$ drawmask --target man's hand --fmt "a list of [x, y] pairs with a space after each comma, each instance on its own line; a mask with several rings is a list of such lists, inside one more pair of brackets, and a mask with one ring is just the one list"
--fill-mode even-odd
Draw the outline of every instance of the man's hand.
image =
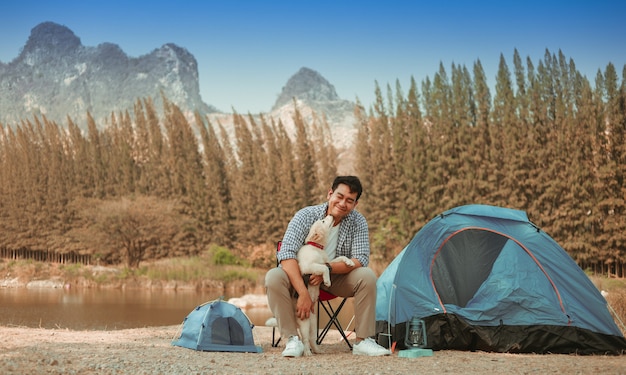
[[308, 292], [303, 294], [299, 294], [297, 301], [296, 308], [296, 315], [299, 319], [303, 320], [304, 319], [309, 318], [310, 314], [313, 312], [315, 307], [312, 301]]
[[322, 284], [323, 282], [323, 277], [322, 275], [318, 275], [312, 274], [309, 279], [309, 284], [313, 286], [318, 286]]

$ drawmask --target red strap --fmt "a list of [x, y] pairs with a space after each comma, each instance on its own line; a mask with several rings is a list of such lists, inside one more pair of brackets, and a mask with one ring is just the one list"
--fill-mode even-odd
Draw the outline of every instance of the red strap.
[[310, 241], [306, 242], [307, 245], [311, 245], [316, 247], [320, 249], [324, 249], [324, 246], [321, 245], [317, 243]]

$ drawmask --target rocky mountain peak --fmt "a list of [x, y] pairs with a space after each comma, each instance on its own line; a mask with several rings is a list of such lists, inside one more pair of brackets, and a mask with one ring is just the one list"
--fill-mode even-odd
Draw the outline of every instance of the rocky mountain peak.
[[297, 73], [290, 77], [286, 84], [282, 89], [281, 93], [271, 110], [277, 109], [287, 104], [291, 103], [294, 98], [300, 99], [305, 102], [326, 102], [335, 101], [340, 99], [333, 85], [328, 82], [321, 74], [316, 71], [306, 67], [302, 67]]
[[0, 64], [0, 123], [12, 124], [35, 115], [45, 115], [48, 119], [61, 123], [70, 117], [81, 125], [88, 111], [100, 125], [112, 114], [132, 109], [137, 99], [152, 98], [156, 108], [160, 108], [161, 93], [191, 117], [194, 111], [206, 114], [217, 110], [202, 101], [199, 91], [198, 68], [195, 57], [185, 49], [174, 44], [166, 44], [148, 54], [135, 58], [129, 57], [117, 44], [103, 43], [95, 47], [83, 46], [79, 38], [67, 27], [51, 22], [45, 22], [34, 27], [28, 40], [19, 56], [8, 65]]
[[31, 30], [31, 34], [26, 44], [23, 49], [22, 54], [34, 53], [40, 51], [47, 54], [63, 55], [77, 50], [82, 46], [81, 41], [70, 29], [65, 26], [60, 25], [53, 22], [45, 22], [38, 25]]

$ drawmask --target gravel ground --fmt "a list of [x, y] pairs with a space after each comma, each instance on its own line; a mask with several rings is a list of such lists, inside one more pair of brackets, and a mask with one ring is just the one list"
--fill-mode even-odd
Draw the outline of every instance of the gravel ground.
[[179, 334], [180, 325], [109, 331], [75, 331], [60, 329], [44, 329], [17, 327], [0, 327], [0, 374], [261, 374], [314, 374], [318, 375], [345, 374], [509, 374], [626, 374], [626, 358], [622, 356], [530, 355], [451, 351], [436, 351], [432, 357], [410, 358], [399, 357], [397, 353], [387, 357], [354, 357], [336, 331], [331, 331], [321, 346], [322, 353], [311, 357], [291, 358], [281, 358], [282, 345], [276, 348], [271, 347], [271, 327], [257, 327], [253, 329], [256, 345], [261, 345], [264, 353], [232, 353], [200, 352], [171, 345], [172, 340]]

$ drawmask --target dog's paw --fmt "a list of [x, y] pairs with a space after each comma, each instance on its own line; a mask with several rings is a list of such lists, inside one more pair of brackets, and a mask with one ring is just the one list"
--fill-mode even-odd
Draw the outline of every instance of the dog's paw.
[[355, 265], [354, 261], [350, 259], [346, 259], [344, 262], [347, 266], [352, 267], [356, 266]]
[[329, 287], [331, 284], [330, 278], [330, 274], [326, 269], [325, 271], [322, 275], [323, 279], [323, 282], [326, 287]]
[[313, 354], [311, 350], [312, 349], [306, 348], [305, 349], [303, 352], [303, 356], [312, 356]]

